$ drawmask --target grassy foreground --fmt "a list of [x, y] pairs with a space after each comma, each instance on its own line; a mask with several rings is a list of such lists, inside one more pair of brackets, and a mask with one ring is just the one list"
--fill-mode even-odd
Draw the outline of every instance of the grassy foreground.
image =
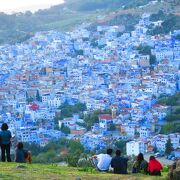
[[[139, 180], [143, 179], [152, 180], [154, 179], [159, 180], [157, 179], [165, 180], [167, 175], [167, 173], [163, 173], [163, 177], [154, 177], [138, 174], [121, 175], [117, 175], [110, 173], [100, 173], [95, 170], [94, 169], [89, 172], [82, 171], [81, 169], [69, 167], [65, 167], [59, 166], [52, 164], [48, 165], [44, 164], [33, 164], [29, 165], [29, 164], [8, 163], [2, 163], [1, 161], [0, 166], [0, 179], [5, 180], [3, 179], [12, 180], [39, 180], [43, 179], [44, 180], [46, 179], [51, 180], [102, 180], [132, 180]], [[23, 165], [26, 167], [24, 168], [17, 168], [18, 165]]]

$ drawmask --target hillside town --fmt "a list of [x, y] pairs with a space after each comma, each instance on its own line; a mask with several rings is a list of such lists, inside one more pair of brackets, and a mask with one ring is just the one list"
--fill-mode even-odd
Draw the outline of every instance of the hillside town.
[[[128, 141], [126, 145], [127, 155], [136, 155], [140, 152], [144, 153], [149, 152], [156, 148], [158, 152], [165, 151], [165, 143], [170, 138], [177, 157], [180, 157], [180, 132], [167, 135], [159, 134], [165, 118], [171, 111], [171, 107], [163, 105], [157, 103], [158, 99], [165, 96], [171, 96], [180, 90], [180, 76], [179, 72], [180, 52], [180, 40], [174, 37], [180, 34], [180, 30], [172, 32], [167, 35], [160, 35], [152, 36], [148, 34], [148, 28], [151, 23], [154, 26], [161, 26], [161, 21], [153, 22], [150, 21], [150, 14], [143, 14], [139, 22], [133, 31], [126, 33], [122, 33], [121, 26], [109, 26], [103, 25], [97, 27], [96, 31], [91, 31], [87, 28], [79, 27], [73, 31], [69, 32], [61, 32], [51, 31], [39, 32], [27, 41], [13, 45], [4, 45], [0, 46], [0, 123], [5, 122], [9, 124], [10, 129], [18, 141], [30, 143], [34, 143], [44, 146], [51, 141], [62, 137], [79, 140], [86, 150], [100, 150], [105, 148], [118, 140], [124, 140]], [[71, 117], [60, 119], [61, 113], [60, 106], [64, 104], [74, 105], [80, 102], [85, 104], [87, 109], [82, 113], [87, 114], [96, 110], [105, 110], [110, 109], [110, 113], [98, 115], [99, 121], [93, 124], [90, 130], [81, 125], [85, 122], [77, 112]], [[144, 47], [150, 47], [150, 54], [146, 54], [140, 53], [140, 49]], [[63, 126], [70, 128], [70, 133], [65, 135], [60, 129]], [[58, 124], [55, 124], [55, 119], [58, 119]]]

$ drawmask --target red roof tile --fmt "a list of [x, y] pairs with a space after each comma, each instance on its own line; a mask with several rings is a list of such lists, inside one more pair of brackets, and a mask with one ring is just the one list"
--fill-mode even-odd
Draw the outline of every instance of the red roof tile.
[[109, 114], [102, 114], [98, 116], [100, 120], [101, 119], [106, 120], [111, 120], [112, 118], [113, 117]]

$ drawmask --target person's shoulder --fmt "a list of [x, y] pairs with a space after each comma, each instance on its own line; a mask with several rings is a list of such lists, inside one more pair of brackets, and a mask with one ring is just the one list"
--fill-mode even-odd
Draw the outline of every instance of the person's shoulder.
[[105, 155], [101, 153], [96, 156], [100, 156]]
[[118, 158], [115, 156], [111, 158], [113, 159], [111, 160], [116, 160]]
[[141, 163], [141, 164], [146, 165], [149, 163], [145, 160], [144, 159]]
[[126, 157], [122, 157], [120, 158], [124, 161], [128, 161], [129, 159]]
[[100, 153], [102, 154], [95, 155], [98, 157], [102, 157], [104, 154]]

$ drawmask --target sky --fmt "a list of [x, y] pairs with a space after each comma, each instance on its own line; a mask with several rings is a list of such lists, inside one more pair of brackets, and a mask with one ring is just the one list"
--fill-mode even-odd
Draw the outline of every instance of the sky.
[[33, 12], [37, 11], [39, 9], [43, 9], [48, 8], [53, 5], [57, 5], [58, 4], [63, 3], [63, 0], [0, 0], [0, 12], [4, 12], [10, 14], [14, 12], [23, 12], [27, 10], [29, 10]]

